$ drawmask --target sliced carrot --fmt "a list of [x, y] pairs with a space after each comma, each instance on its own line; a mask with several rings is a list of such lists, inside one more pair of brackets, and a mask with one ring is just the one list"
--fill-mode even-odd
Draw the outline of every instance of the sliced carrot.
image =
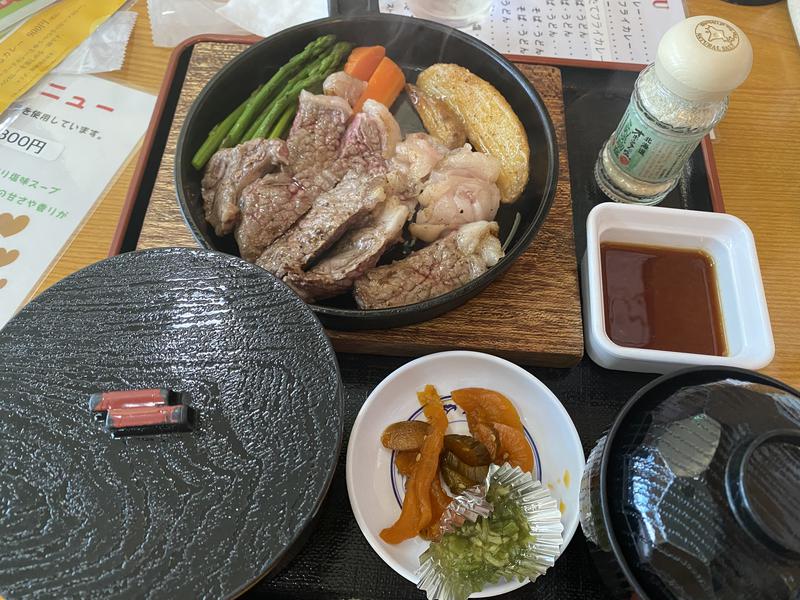
[[367, 87], [352, 110], [358, 113], [367, 99], [372, 99], [382, 103], [389, 109], [405, 86], [405, 77], [399, 66], [387, 57], [384, 57], [368, 81]]
[[382, 46], [370, 46], [368, 47], [357, 47], [352, 50], [344, 67], [344, 72], [354, 77], [363, 81], [368, 81], [385, 55], [385, 48]]

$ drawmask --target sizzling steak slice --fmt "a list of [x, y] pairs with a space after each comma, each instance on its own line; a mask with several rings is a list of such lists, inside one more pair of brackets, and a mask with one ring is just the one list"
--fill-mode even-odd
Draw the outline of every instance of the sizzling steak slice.
[[344, 173], [332, 168], [337, 159], [348, 120], [353, 112], [345, 99], [335, 96], [314, 95], [304, 90], [299, 97], [298, 111], [287, 139], [289, 159], [298, 186], [312, 197], [333, 188]]
[[282, 140], [268, 140], [259, 139], [249, 141], [232, 148], [221, 149], [214, 154], [207, 164], [201, 184], [205, 218], [214, 228], [217, 235], [229, 234], [239, 218], [238, 200], [241, 191], [251, 183], [280, 164], [287, 164], [289, 157], [287, 146]]
[[443, 238], [399, 261], [372, 269], [355, 281], [354, 296], [360, 308], [367, 309], [386, 308], [411, 304], [439, 296], [457, 288], [476, 278], [498, 262], [504, 255], [497, 237], [498, 225], [493, 222], [480, 221], [467, 224]]
[[394, 153], [401, 136], [399, 124], [382, 104], [373, 100], [367, 100], [364, 104], [363, 112], [356, 113], [344, 134], [338, 158], [332, 169], [342, 175], [350, 171], [374, 174], [384, 173], [387, 169], [387, 161]]
[[293, 180], [287, 173], [276, 173], [267, 175], [252, 183], [242, 191], [239, 200], [239, 207], [241, 211], [241, 220], [235, 231], [235, 235], [242, 257], [251, 262], [255, 261], [267, 246], [284, 233], [311, 207], [311, 199], [306, 193], [292, 193]]
[[305, 272], [289, 272], [284, 279], [306, 302], [331, 297], [343, 293], [352, 287], [354, 280], [376, 265], [383, 253], [390, 247], [402, 239], [402, 231], [409, 214], [409, 208], [396, 201], [392, 202], [387, 201], [373, 212], [363, 226], [347, 232], [313, 268]]
[[268, 245], [289, 229], [310, 208], [314, 198], [335, 186], [342, 174], [332, 169], [339, 155], [341, 142], [352, 110], [343, 98], [315, 95], [305, 91], [301, 95], [296, 116], [286, 144], [289, 160], [288, 173], [294, 173], [294, 178], [287, 174], [269, 175], [252, 183], [243, 190], [239, 198], [239, 207], [241, 211], [241, 222], [236, 230], [236, 237], [242, 257], [250, 261], [255, 261]]
[[385, 177], [358, 174], [352, 171], [334, 188], [316, 198], [311, 209], [288, 231], [266, 248], [256, 263], [279, 278], [283, 278], [288, 272], [301, 270], [337, 241], [351, 226], [367, 215], [380, 203], [385, 200]]

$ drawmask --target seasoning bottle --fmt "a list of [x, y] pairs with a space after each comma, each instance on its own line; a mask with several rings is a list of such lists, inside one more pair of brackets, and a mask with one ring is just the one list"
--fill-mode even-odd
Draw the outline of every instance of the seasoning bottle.
[[629, 105], [616, 130], [603, 147], [595, 167], [595, 177], [602, 191], [611, 199], [622, 202], [650, 205], [659, 203], [677, 184], [684, 165], [701, 140], [724, 117], [728, 104], [728, 95], [746, 79], [752, 66], [752, 48], [746, 35], [735, 25], [720, 18], [709, 16], [696, 16], [676, 24], [665, 33], [659, 44], [655, 62], [644, 69], [637, 78]]

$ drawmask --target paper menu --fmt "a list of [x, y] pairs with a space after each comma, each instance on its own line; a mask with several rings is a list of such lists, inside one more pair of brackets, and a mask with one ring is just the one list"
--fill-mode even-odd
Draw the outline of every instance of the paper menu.
[[[649, 63], [654, 60], [658, 41], [670, 26], [686, 18], [681, 0], [494, 0], [491, 14], [484, 23], [461, 29], [480, 39], [503, 54], [512, 54], [601, 61], [633, 63]], [[404, 0], [380, 0], [380, 11], [386, 13], [412, 15]]]
[[20, 112], [10, 126], [0, 131], [0, 328], [8, 321], [33, 290], [94, 206], [145, 132], [155, 103], [155, 96], [92, 76], [48, 75], [20, 101]]

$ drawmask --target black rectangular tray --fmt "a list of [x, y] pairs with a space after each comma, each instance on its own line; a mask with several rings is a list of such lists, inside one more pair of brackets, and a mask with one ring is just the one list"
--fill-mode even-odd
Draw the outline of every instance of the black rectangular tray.
[[[381, 561], [361, 533], [350, 509], [345, 481], [346, 442], [341, 451], [337, 473], [308, 541], [285, 568], [256, 584], [242, 598], [300, 599], [317, 600], [372, 599], [403, 600], [425, 596]], [[636, 75], [630, 68], [566, 66], [558, 61], [546, 61], [562, 68], [575, 233], [576, 258], [580, 260], [585, 248], [585, 218], [593, 206], [605, 200], [594, 182], [592, 168], [600, 147], [625, 111]], [[638, 388], [653, 379], [654, 375], [607, 371], [586, 358], [570, 369], [534, 368], [526, 369], [545, 383], [561, 400], [577, 427], [586, 455], [611, 423], [619, 410]], [[152, 125], [146, 145], [151, 149], [139, 166], [111, 254], [135, 249], [137, 241], [191, 51], [190, 44], [174, 55], [173, 76], [161, 90], [162, 111]], [[583, 533], [579, 530], [554, 567], [535, 582], [503, 597], [509, 599], [537, 598], [543, 600], [610, 599], [594, 567]], [[344, 387], [345, 415], [345, 441], [367, 395], [382, 379], [409, 359], [339, 354]], [[695, 210], [723, 210], [709, 143], [692, 155], [681, 183], [662, 205]], [[330, 0], [334, 14], [375, 8], [375, 0]]]

